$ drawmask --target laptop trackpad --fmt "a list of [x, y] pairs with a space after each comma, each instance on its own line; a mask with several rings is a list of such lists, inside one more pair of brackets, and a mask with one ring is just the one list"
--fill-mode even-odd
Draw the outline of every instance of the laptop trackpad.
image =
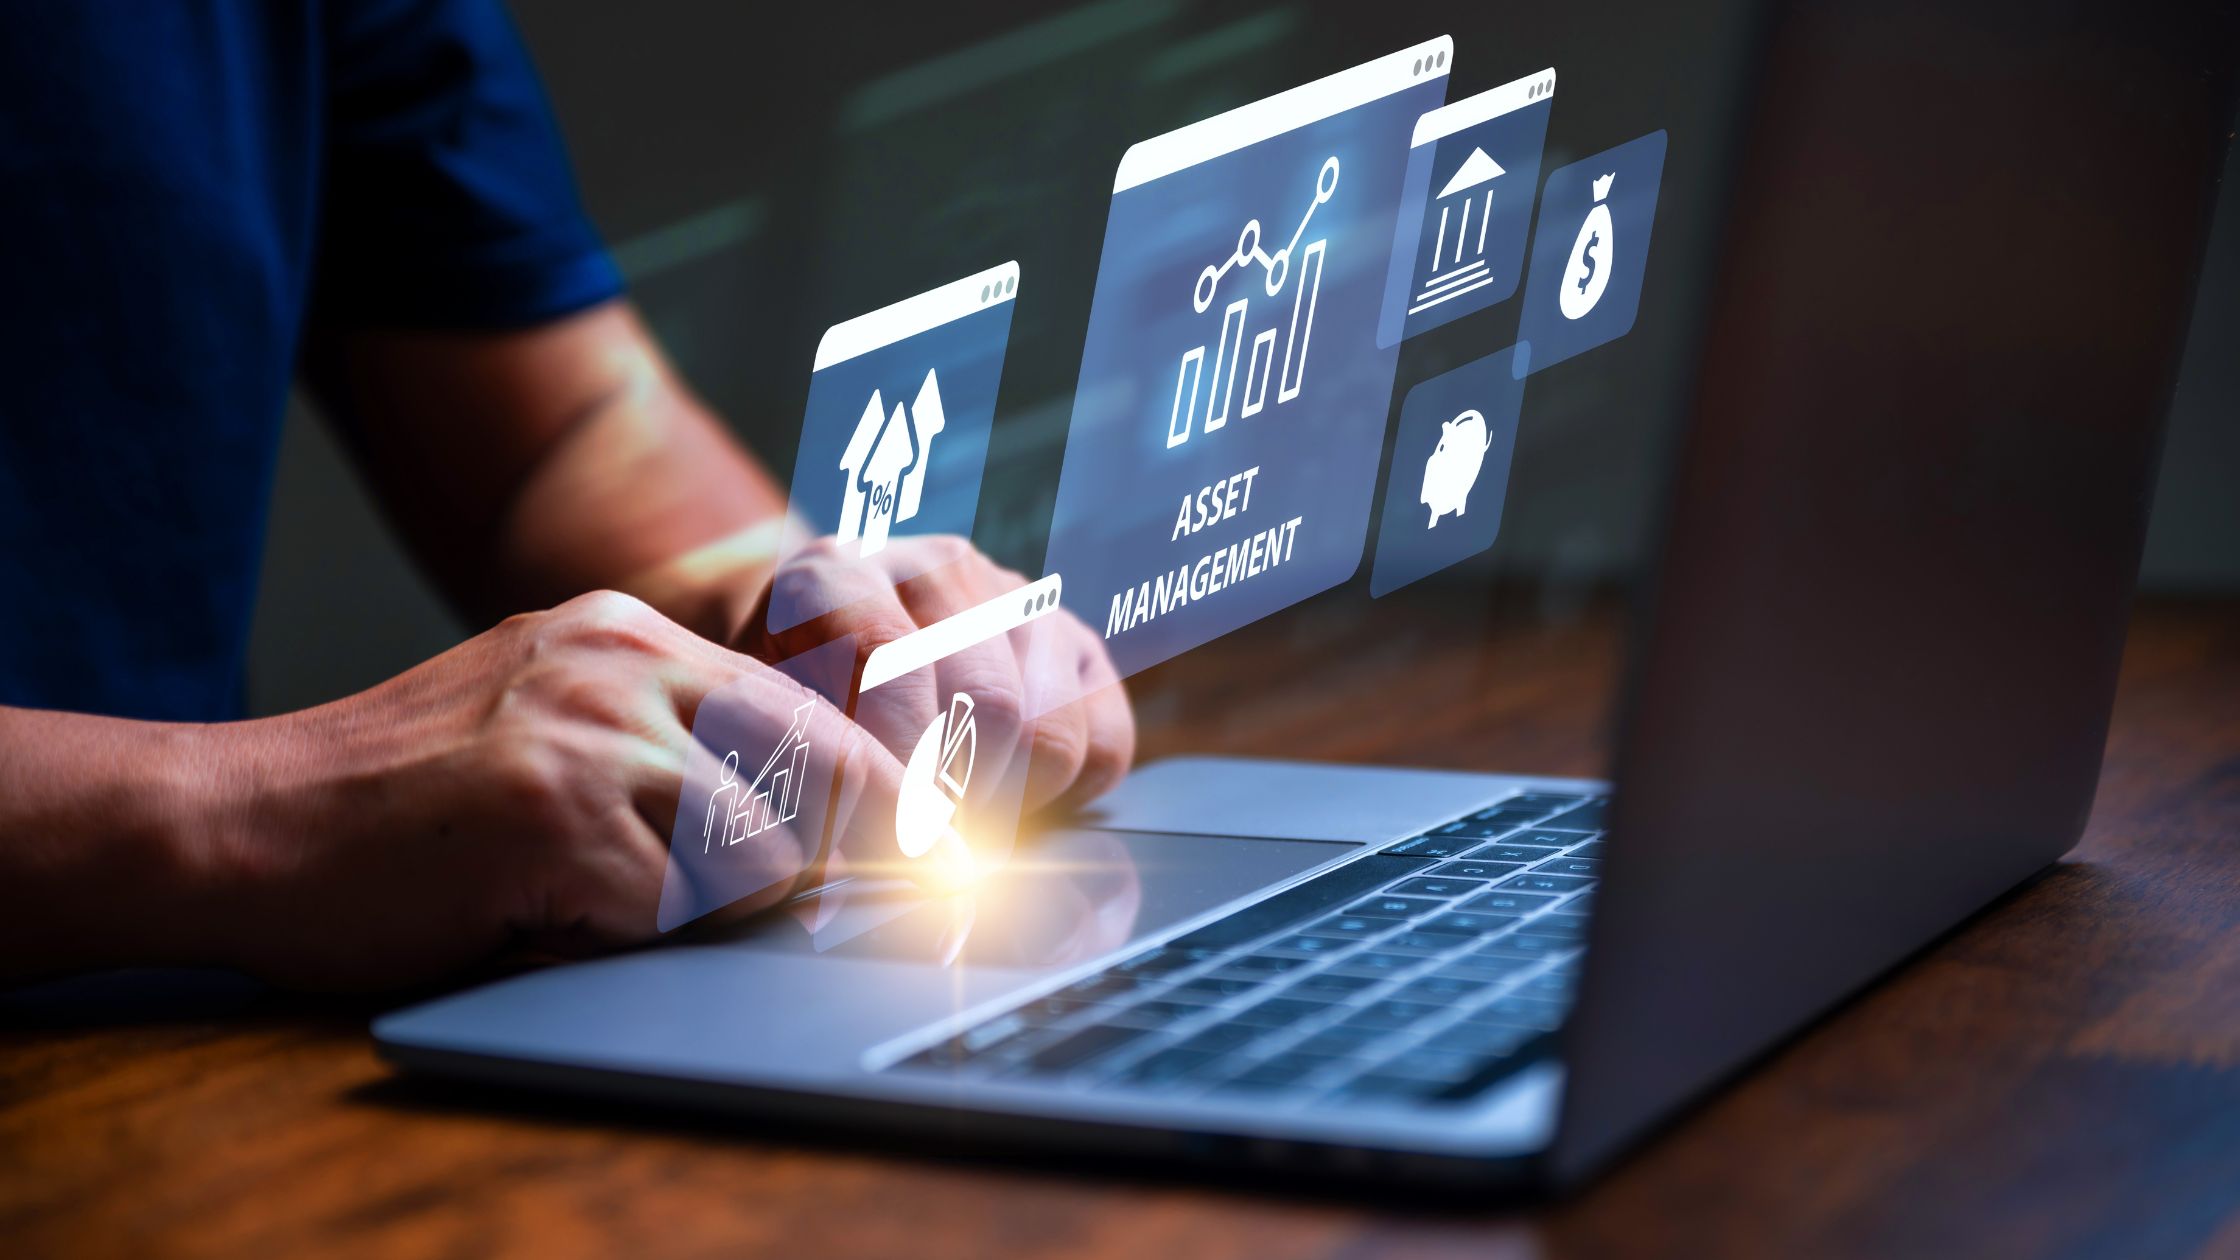
[[1045, 837], [962, 896], [932, 897], [901, 881], [856, 881], [765, 918], [737, 938], [740, 945], [797, 954], [985, 968], [1058, 969], [1085, 963], [1152, 934], [1354, 851], [1357, 846], [1305, 841], [1255, 840], [1160, 833], [1065, 831]]
[[1191, 755], [1137, 767], [1120, 786], [1082, 811], [1081, 825], [1128, 831], [1192, 832], [1232, 836], [1376, 844], [1403, 837], [1453, 819], [1522, 786], [1519, 782], [1485, 774], [1378, 766], [1327, 764]]

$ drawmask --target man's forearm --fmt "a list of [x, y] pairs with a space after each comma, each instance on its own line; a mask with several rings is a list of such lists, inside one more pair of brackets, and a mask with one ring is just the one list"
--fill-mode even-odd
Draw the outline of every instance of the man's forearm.
[[716, 419], [665, 372], [649, 366], [558, 442], [521, 489], [506, 516], [498, 560], [518, 598], [533, 607], [599, 587], [626, 590], [704, 636], [721, 639], [734, 629], [773, 568], [785, 500], [775, 481], [740, 449]]
[[[308, 370], [388, 511], [422, 563], [462, 608], [483, 619], [550, 605], [601, 586], [628, 589], [695, 629], [710, 634], [731, 610], [723, 588], [759, 574], [731, 567], [755, 553], [752, 532], [784, 512], [784, 492], [676, 377], [627, 303], [619, 301], [535, 328], [503, 333], [323, 331], [307, 356]], [[702, 551], [698, 565], [673, 568], [672, 561]], [[707, 572], [722, 557], [724, 573]]]
[[[645, 346], [620, 352], [627, 360], [614, 392], [556, 442], [516, 493], [503, 522], [498, 560], [520, 597], [537, 606], [597, 587], [629, 589], [685, 625], [712, 634], [709, 620], [723, 614], [698, 604], [714, 595], [712, 568], [720, 565], [728, 581], [742, 565], [751, 575], [766, 576], [785, 502], [783, 492]], [[679, 561], [700, 552], [698, 565]]]
[[125, 962], [201, 963], [222, 961], [222, 947], [209, 933], [221, 916], [200, 900], [215, 896], [224, 852], [211, 789], [228, 771], [209, 762], [205, 728], [0, 707], [0, 983]]

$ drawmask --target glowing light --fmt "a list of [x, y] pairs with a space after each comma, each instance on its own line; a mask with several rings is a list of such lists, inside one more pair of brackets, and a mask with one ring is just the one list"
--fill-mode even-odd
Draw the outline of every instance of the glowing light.
[[991, 869], [979, 861], [968, 845], [959, 838], [952, 838], [921, 858], [912, 873], [935, 892], [953, 893], [968, 889], [985, 880]]

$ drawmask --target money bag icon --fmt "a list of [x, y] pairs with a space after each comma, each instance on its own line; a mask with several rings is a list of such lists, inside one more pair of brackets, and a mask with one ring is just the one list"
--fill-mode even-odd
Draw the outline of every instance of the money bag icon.
[[1608, 284], [1614, 248], [1612, 217], [1606, 199], [1614, 179], [1614, 171], [1591, 181], [1594, 203], [1578, 232], [1559, 289], [1559, 308], [1566, 319], [1576, 320], [1585, 316], [1597, 305]]

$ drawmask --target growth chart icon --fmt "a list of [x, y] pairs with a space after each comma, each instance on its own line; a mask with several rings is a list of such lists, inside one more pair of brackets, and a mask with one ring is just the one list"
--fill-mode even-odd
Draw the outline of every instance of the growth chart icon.
[[1568, 319], [1579, 320], [1595, 308], [1608, 285], [1614, 249], [1612, 219], [1607, 197], [1614, 180], [1615, 171], [1592, 180], [1593, 206], [1581, 226], [1575, 240], [1558, 294], [1560, 312]]
[[[1271, 326], [1254, 335], [1238, 416], [1250, 418], [1267, 407], [1271, 373], [1276, 381], [1276, 404], [1289, 402], [1300, 394], [1328, 239], [1320, 238], [1300, 247], [1317, 208], [1331, 200], [1339, 183], [1340, 163], [1334, 154], [1320, 165], [1312, 195], [1289, 242], [1271, 255], [1262, 248], [1262, 225], [1256, 217], [1243, 224], [1234, 252], [1220, 263], [1203, 268], [1192, 290], [1193, 309], [1202, 315], [1214, 305], [1221, 282], [1233, 269], [1251, 264], [1262, 268], [1264, 294], [1279, 300], [1297, 265], [1297, 284], [1292, 284], [1293, 304], [1278, 371], [1275, 364], [1278, 327]], [[1195, 427], [1209, 433], [1223, 427], [1229, 418], [1251, 305], [1249, 292], [1225, 306], [1212, 369], [1205, 371], [1206, 344], [1185, 352], [1179, 364], [1166, 444], [1169, 449], [1188, 443]]]
[[846, 480], [836, 536], [841, 543], [861, 539], [860, 555], [869, 556], [885, 548], [892, 527], [918, 515], [933, 440], [946, 426], [936, 373], [930, 369], [908, 408], [898, 402], [889, 414], [875, 388], [838, 465]]
[[737, 778], [739, 755], [735, 749], [724, 758], [717, 785], [711, 792], [703, 827], [704, 853], [715, 845], [730, 846], [794, 820], [799, 815], [803, 792], [803, 780], [810, 749], [807, 727], [814, 701], [807, 701], [794, 710], [790, 724], [753, 779], [742, 787]]

